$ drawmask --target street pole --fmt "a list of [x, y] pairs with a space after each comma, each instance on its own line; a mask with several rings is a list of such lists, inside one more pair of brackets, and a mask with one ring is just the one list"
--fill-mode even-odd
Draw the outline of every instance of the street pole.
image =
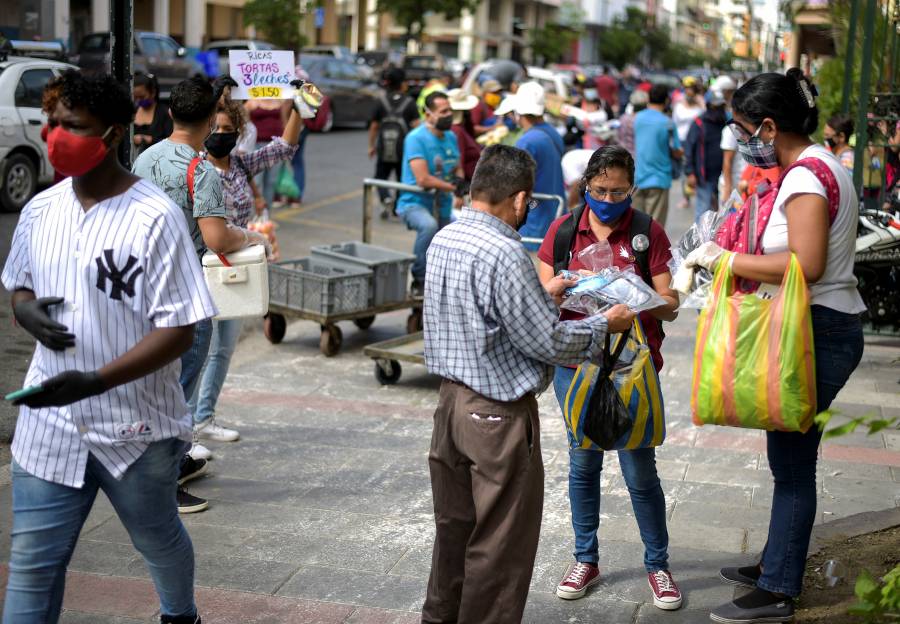
[[850, 94], [853, 82], [855, 47], [855, 37], [859, 13], [859, 6], [860, 0], [851, 0], [851, 9], [848, 33], [847, 37], [845, 71], [841, 110], [843, 115], [849, 114], [850, 104]]
[[[130, 96], [133, 86], [132, 63], [133, 41], [133, 0], [113, 0], [110, 4], [110, 18], [111, 72], [116, 81], [127, 87]], [[119, 145], [119, 159], [123, 166], [130, 170], [132, 161], [133, 127], [130, 123], [127, 136]]]
[[857, 139], [854, 151], [854, 186], [862, 198], [864, 155], [868, 140], [868, 120], [867, 116], [868, 110], [875, 20], [877, 8], [877, 0], [867, 0], [864, 30], [863, 48], [861, 62], [861, 76], [859, 92], [859, 102], [857, 114]]

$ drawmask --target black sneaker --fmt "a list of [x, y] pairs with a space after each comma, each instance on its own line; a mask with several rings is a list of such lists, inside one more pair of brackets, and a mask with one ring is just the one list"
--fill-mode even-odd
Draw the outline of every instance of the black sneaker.
[[184, 514], [201, 512], [208, 508], [209, 504], [207, 500], [193, 495], [188, 492], [183, 487], [179, 486], [177, 490], [177, 496], [178, 512]]
[[723, 605], [713, 610], [710, 614], [710, 620], [723, 624], [771, 624], [789, 622], [794, 621], [794, 604], [792, 598], [783, 598], [774, 603], [752, 608], [741, 607], [733, 602]]
[[208, 462], [204, 459], [195, 459], [189, 455], [185, 455], [181, 462], [178, 483], [180, 485], [204, 475], [208, 470]]
[[201, 624], [201, 619], [199, 615], [191, 616], [174, 616], [160, 615], [160, 624]]
[[720, 579], [726, 583], [755, 590], [760, 573], [758, 566], [748, 566], [746, 567], [728, 567], [720, 569]]

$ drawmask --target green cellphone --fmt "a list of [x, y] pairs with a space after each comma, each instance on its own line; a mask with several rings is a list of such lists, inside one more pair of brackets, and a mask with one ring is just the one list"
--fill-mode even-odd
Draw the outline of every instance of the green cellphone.
[[34, 386], [30, 386], [8, 394], [4, 397], [6, 401], [15, 401], [40, 392], [44, 389], [41, 385], [36, 385]]

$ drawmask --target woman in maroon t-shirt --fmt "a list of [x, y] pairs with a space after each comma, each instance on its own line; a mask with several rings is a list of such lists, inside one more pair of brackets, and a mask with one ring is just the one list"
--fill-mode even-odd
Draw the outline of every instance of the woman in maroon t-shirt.
[[[634, 160], [628, 151], [618, 146], [605, 146], [592, 154], [582, 179], [583, 194], [586, 206], [576, 230], [569, 270], [587, 269], [576, 257], [580, 251], [601, 240], [607, 240], [612, 248], [614, 265], [619, 268], [632, 267], [640, 275], [642, 270], [635, 262], [630, 235], [630, 227], [634, 212], [630, 205], [634, 184]], [[620, 467], [631, 497], [636, 519], [645, 548], [644, 562], [655, 606], [668, 610], [678, 609], [682, 602], [681, 594], [668, 569], [668, 536], [666, 524], [666, 505], [655, 463], [655, 448], [618, 451]], [[599, 581], [599, 552], [597, 532], [599, 526], [601, 473], [604, 455], [602, 451], [570, 447], [569, 494], [575, 540], [575, 559], [557, 588], [557, 596], [566, 599], [580, 599], [589, 587]], [[670, 243], [662, 226], [652, 220], [649, 237], [648, 262], [654, 289], [667, 301], [665, 305], [640, 315], [657, 372], [663, 363], [660, 351], [662, 335], [657, 321], [673, 321], [677, 314], [678, 300], [675, 292], [669, 288], [671, 278], [668, 267]], [[572, 216], [567, 215], [553, 222], [538, 253], [540, 279], [544, 284], [554, 277], [553, 257], [554, 239], [561, 223]], [[556, 367], [554, 386], [561, 407], [575, 372], [574, 368]], [[563, 311], [562, 319], [577, 318], [574, 314]]]

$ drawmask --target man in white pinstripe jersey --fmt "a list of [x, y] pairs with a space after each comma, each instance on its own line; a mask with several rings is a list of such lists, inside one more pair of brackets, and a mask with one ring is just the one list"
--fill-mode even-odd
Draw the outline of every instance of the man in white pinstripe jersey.
[[59, 89], [59, 102], [51, 117], [48, 150], [53, 168], [70, 177], [37, 196], [23, 209], [2, 275], [3, 285], [11, 292], [15, 321], [39, 341], [24, 384], [42, 389], [17, 401], [21, 408], [13, 443], [13, 527], [8, 582], [2, 624], [41, 624], [58, 621], [64, 592], [65, 571], [83, 524], [99, 490], [103, 489], [147, 564], [160, 598], [161, 623], [199, 624], [193, 595], [194, 557], [190, 539], [178, 516], [175, 493], [181, 458], [191, 438], [191, 419], [178, 378], [177, 358], [191, 345], [195, 324], [216, 314], [181, 211], [161, 190], [125, 170], [116, 159], [116, 148], [126, 137], [135, 112], [130, 93], [108, 76], [88, 78], [69, 71], [52, 84]]

